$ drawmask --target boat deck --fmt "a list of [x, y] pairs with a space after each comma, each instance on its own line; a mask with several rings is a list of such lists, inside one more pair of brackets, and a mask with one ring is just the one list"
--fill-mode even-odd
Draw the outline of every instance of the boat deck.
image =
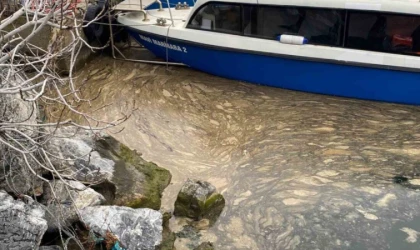
[[113, 9], [119, 11], [139, 11], [143, 9], [145, 9], [152, 5], [152, 4], [156, 2], [155, 0], [125, 0], [115, 6], [114, 7]]

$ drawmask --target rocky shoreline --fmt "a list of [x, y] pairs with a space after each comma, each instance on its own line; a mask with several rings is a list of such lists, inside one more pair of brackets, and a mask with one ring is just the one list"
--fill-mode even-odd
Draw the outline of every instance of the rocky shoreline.
[[[29, 20], [27, 15], [13, 20], [13, 25], [8, 24], [6, 30], [10, 32], [16, 29], [18, 35], [36, 45], [36, 49], [23, 50], [23, 53], [36, 54], [51, 53], [50, 47], [54, 47], [58, 55], [52, 64], [53, 72], [46, 77], [45, 82], [39, 95], [33, 96], [21, 90], [19, 94], [3, 95], [0, 99], [0, 107], [3, 111], [2, 123], [8, 124], [11, 135], [1, 135], [0, 151], [2, 156], [0, 167], [0, 249], [137, 249], [175, 249], [174, 242], [176, 238], [192, 238], [189, 249], [212, 249], [212, 243], [196, 241], [200, 231], [214, 224], [224, 207], [225, 200], [210, 183], [188, 179], [178, 195], [174, 211], [161, 211], [161, 200], [163, 191], [171, 182], [172, 175], [169, 171], [143, 159], [140, 154], [108, 135], [90, 130], [77, 129], [76, 125], [71, 121], [62, 123], [75, 125], [60, 127], [56, 120], [46, 126], [47, 114], [48, 107], [41, 102], [35, 102], [44, 91], [45, 84], [52, 74], [57, 78], [67, 74], [71, 79], [75, 69], [82, 69], [87, 61], [95, 55], [93, 47], [81, 45], [76, 54], [69, 46], [81, 41], [75, 39], [74, 28], [81, 34], [80, 40], [86, 40], [81, 27], [72, 26], [77, 23], [72, 19], [63, 19], [59, 27], [42, 26], [42, 36], [32, 36], [34, 30], [23, 28]], [[185, 217], [187, 222], [179, 232], [171, 232], [169, 221], [175, 218], [172, 213], [181, 218]], [[60, 119], [63, 112], [60, 105], [65, 104], [72, 110], [72, 95], [59, 93], [60, 101], [50, 107], [61, 109]], [[72, 7], [79, 18], [84, 15], [88, 3], [76, 2]], [[21, 73], [17, 73], [12, 84], [13, 88], [19, 88]], [[71, 82], [71, 90], [79, 103], [79, 89], [75, 90]], [[30, 81], [42, 79], [39, 74]], [[56, 96], [47, 98], [48, 102], [55, 100]]]
[[[108, 135], [76, 130], [71, 127], [63, 127], [55, 132], [55, 136], [46, 147], [61, 159], [53, 163], [62, 176], [46, 175], [49, 181], [43, 184], [35, 195], [28, 193], [19, 197], [14, 197], [5, 191], [0, 191], [0, 249], [63, 249], [65, 244], [70, 249], [108, 249], [175, 249], [174, 244], [176, 237], [194, 237], [194, 233], [185, 236], [185, 232], [192, 228], [196, 232], [213, 224], [222, 211], [225, 203], [224, 199], [210, 183], [188, 179], [179, 193], [174, 212], [178, 217], [187, 217], [189, 221], [181, 232], [175, 233], [169, 229], [169, 220], [172, 216], [172, 212], [160, 212], [162, 192], [170, 184], [171, 176], [169, 171], [143, 159], [139, 153], [135, 152]], [[189, 247], [196, 249], [213, 249], [210, 242], [196, 242]]]

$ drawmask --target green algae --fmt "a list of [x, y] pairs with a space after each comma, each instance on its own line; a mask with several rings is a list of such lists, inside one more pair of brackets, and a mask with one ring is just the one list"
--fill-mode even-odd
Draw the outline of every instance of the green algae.
[[134, 208], [145, 208], [143, 207], [152, 208], [158, 210], [161, 205], [161, 199], [163, 190], [169, 185], [171, 179], [171, 175], [169, 171], [165, 169], [159, 167], [154, 163], [145, 161], [141, 157], [141, 155], [122, 144], [120, 144], [119, 154], [122, 159], [127, 163], [132, 164], [137, 170], [145, 175], [147, 179], [144, 186], [144, 196], [127, 202], [126, 206]]
[[169, 171], [158, 166], [154, 163], [145, 161], [138, 152], [133, 150], [109, 136], [97, 141], [98, 152], [104, 157], [113, 159], [115, 163], [114, 175], [112, 181], [117, 187], [117, 192], [115, 196], [114, 205], [128, 206], [134, 208], [149, 208], [157, 210], [160, 209], [161, 203], [162, 192], [169, 184], [171, 180], [171, 175]]
[[213, 193], [206, 197], [201, 197], [201, 199], [198, 199], [192, 195], [185, 193], [181, 191], [178, 195], [177, 199], [175, 203], [175, 209], [174, 214], [177, 216], [184, 216], [195, 220], [208, 219], [211, 225], [215, 222], [221, 213], [225, 205], [225, 200], [223, 196], [218, 193]]

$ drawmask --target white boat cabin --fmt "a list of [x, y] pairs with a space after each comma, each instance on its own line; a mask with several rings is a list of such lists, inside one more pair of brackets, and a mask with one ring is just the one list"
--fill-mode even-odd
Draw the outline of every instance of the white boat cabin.
[[258, 0], [258, 5], [256, 1], [246, 0], [241, 2], [229, 0], [218, 2], [203, 0], [199, 0], [190, 14], [189, 21], [185, 24], [186, 28], [211, 31], [243, 36], [266, 39], [273, 39], [282, 34], [287, 34], [301, 36], [307, 38], [310, 44], [391, 53], [420, 56], [420, 1], [398, 1], [394, 0], [366, 1], [322, 0], [315, 1], [307, 0]]
[[[128, 12], [118, 15], [118, 21], [123, 24], [139, 31], [188, 42], [229, 49], [295, 57], [302, 57], [329, 62], [336, 62], [355, 65], [368, 65], [375, 67], [418, 72], [420, 68], [420, 1], [388, 0], [274, 0], [242, 0], [238, 1], [230, 0], [220, 1], [198, 0], [192, 8], [164, 8], [162, 12], [156, 9], [147, 11], [147, 19], [144, 19], [144, 13], [138, 12]], [[287, 34], [302, 37], [308, 40], [308, 44], [303, 46], [279, 43], [277, 36]], [[168, 20], [165, 25], [156, 25], [161, 18]]]

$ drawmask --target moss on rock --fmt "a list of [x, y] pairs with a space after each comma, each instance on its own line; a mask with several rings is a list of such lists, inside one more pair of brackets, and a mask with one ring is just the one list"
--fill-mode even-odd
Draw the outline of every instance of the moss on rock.
[[96, 146], [99, 153], [103, 156], [115, 160], [115, 169], [112, 181], [117, 187], [114, 203], [116, 205], [126, 206], [134, 208], [149, 208], [157, 210], [160, 209], [161, 203], [162, 192], [169, 184], [171, 180], [171, 175], [169, 171], [158, 166], [152, 162], [145, 161], [138, 152], [130, 149], [128, 147], [111, 137], [105, 137], [97, 141]]
[[168, 212], [164, 212], [163, 214], [162, 227], [163, 225], [162, 238], [161, 244], [154, 250], [175, 250], [174, 244], [176, 239], [176, 234], [170, 230], [169, 225], [169, 220], [171, 219], [172, 215], [172, 214]]
[[189, 178], [181, 189], [178, 195], [177, 199], [175, 203], [175, 209], [174, 214], [177, 216], [183, 216], [191, 218], [197, 220], [208, 219], [212, 225], [217, 219], [221, 213], [225, 205], [225, 199], [221, 194], [217, 193], [215, 187], [210, 184], [211, 183], [195, 180], [190, 180]]

